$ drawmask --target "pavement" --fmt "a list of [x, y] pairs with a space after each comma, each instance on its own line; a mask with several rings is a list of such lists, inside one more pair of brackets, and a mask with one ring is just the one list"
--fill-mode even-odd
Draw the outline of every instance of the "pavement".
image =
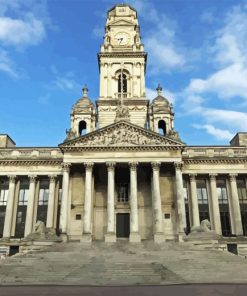
[[202, 250], [196, 246], [192, 246], [186, 243], [166, 242], [159, 245], [151, 241], [146, 241], [137, 244], [124, 241], [120, 241], [113, 244], [107, 244], [103, 242], [94, 242], [91, 244], [83, 244], [78, 242], [60, 243], [53, 246], [46, 247], [42, 250], [23, 254], [18, 254], [0, 261], [0, 286], [7, 286], [47, 285], [70, 286], [144, 286], [201, 284], [213, 283], [216, 284], [224, 283], [239, 284], [247, 284], [247, 260], [226, 251], [214, 250]]

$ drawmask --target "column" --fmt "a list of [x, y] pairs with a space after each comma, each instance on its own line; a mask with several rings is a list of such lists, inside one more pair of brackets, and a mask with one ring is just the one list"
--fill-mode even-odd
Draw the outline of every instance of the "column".
[[222, 233], [221, 227], [220, 212], [219, 207], [217, 190], [216, 179], [217, 174], [211, 174], [209, 175], [210, 181], [210, 195], [209, 195], [211, 206], [211, 215], [210, 213], [211, 220], [211, 224], [212, 230], [214, 230], [217, 234], [221, 235]]
[[35, 193], [36, 177], [38, 177], [34, 175], [30, 175], [29, 178], [30, 181], [29, 186], [28, 204], [27, 206], [26, 219], [24, 237], [25, 237], [31, 233], [33, 232], [33, 221], [34, 213], [35, 197]]
[[179, 223], [178, 227], [179, 231], [179, 241], [181, 241], [183, 240], [183, 236], [185, 232], [186, 226], [186, 216], [185, 205], [183, 187], [182, 167], [182, 162], [176, 162], [178, 163], [174, 163], [175, 167], [176, 184], [177, 202], [178, 224]]
[[138, 211], [138, 207], [137, 188], [137, 168], [138, 162], [131, 162], [129, 163], [130, 169], [130, 207], [131, 211], [130, 216], [130, 236], [129, 238], [130, 242], [140, 242], [141, 240], [139, 232], [139, 228]]
[[235, 231], [235, 233], [233, 234], [239, 235], [243, 235], [243, 231], [241, 217], [241, 212], [239, 202], [238, 193], [237, 189], [236, 178], [237, 174], [229, 174], [230, 187], [231, 195], [231, 203], [233, 218], [233, 223]]
[[5, 217], [3, 233], [3, 239], [9, 239], [11, 235], [12, 222], [13, 218], [13, 213], [15, 194], [15, 184], [16, 176], [14, 175], [10, 176], [9, 177], [9, 187], [7, 203]]
[[85, 188], [84, 203], [84, 207], [83, 226], [83, 234], [82, 241], [85, 242], [91, 242], [92, 240], [92, 220], [91, 222], [92, 216], [92, 173], [93, 165], [95, 165], [91, 162], [86, 162], [88, 163], [84, 163], [85, 169]]
[[53, 228], [54, 228], [54, 224], [53, 223], [54, 219], [55, 207], [55, 195], [56, 181], [56, 177], [58, 176], [52, 175], [50, 176], [49, 177], [50, 181], [49, 186], [49, 196], [48, 201], [47, 218], [46, 227]]
[[62, 189], [61, 208], [60, 215], [60, 219], [59, 226], [62, 238], [65, 242], [67, 239], [67, 233], [68, 219], [69, 199], [69, 180], [70, 168], [71, 164], [69, 163], [63, 163], [63, 172]]
[[191, 208], [192, 216], [192, 227], [196, 226], [200, 226], [199, 211], [197, 195], [196, 178], [196, 174], [191, 174], [189, 175], [190, 179], [190, 190], [191, 204], [192, 210]]
[[106, 162], [108, 174], [108, 180], [107, 199], [107, 232], [105, 236], [105, 242], [116, 242], [115, 220], [115, 195], [114, 197], [115, 189], [115, 162]]
[[159, 174], [161, 162], [152, 162], [151, 165], [152, 165], [153, 173], [153, 211], [154, 231], [154, 241], [160, 243], [158, 242], [162, 242], [166, 239], [164, 238], [163, 221], [162, 209], [160, 191]]

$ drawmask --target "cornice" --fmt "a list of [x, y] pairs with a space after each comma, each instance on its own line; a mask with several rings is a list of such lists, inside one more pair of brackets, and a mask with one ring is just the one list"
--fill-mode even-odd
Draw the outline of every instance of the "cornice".
[[27, 166], [40, 165], [44, 165], [48, 166], [50, 165], [54, 166], [55, 165], [61, 165], [63, 161], [62, 159], [46, 160], [27, 160], [29, 159], [24, 160], [16, 159], [11, 159], [13, 160], [7, 159], [9, 160], [0, 160], [0, 166]]
[[204, 158], [199, 159], [187, 158], [182, 158], [183, 161], [185, 165], [188, 164], [246, 164], [247, 162], [247, 158], [214, 158], [202, 159]]
[[147, 56], [147, 53], [145, 52], [135, 52], [131, 51], [129, 52], [110, 52], [98, 53], [98, 59], [99, 59], [103, 57], [134, 57], [132, 58], [140, 57], [144, 57], [146, 60]]
[[172, 151], [181, 150], [184, 148], [180, 146], [166, 146], [162, 145], [158, 146], [157, 145], [155, 146], [93, 146], [89, 147], [89, 146], [82, 147], [74, 146], [68, 147], [70, 146], [60, 146], [60, 149], [64, 152], [69, 152], [74, 151], [78, 152], [85, 151], [96, 151], [101, 152], [114, 151], [118, 152], [123, 151], [149, 151]]

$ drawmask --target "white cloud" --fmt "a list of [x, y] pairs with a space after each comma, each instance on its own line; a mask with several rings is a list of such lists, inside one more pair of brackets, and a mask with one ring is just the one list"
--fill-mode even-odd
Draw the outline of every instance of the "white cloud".
[[0, 17], [0, 42], [7, 45], [16, 45], [20, 46], [35, 45], [39, 43], [44, 39], [45, 35], [45, 28], [42, 22], [34, 17], [33, 15], [29, 15], [25, 20], [18, 19], [14, 19], [9, 17]]
[[54, 81], [54, 85], [58, 88], [62, 90], [71, 90], [78, 89], [80, 87], [78, 83], [74, 80], [70, 78], [66, 77], [56, 77], [56, 80]]
[[10, 58], [9, 58], [8, 54], [5, 50], [1, 49], [0, 50], [0, 71], [6, 74], [11, 77], [16, 79], [19, 78], [19, 74], [17, 70], [15, 68], [14, 64]]
[[215, 126], [207, 124], [203, 125], [195, 124], [192, 126], [197, 129], [201, 129], [206, 131], [207, 133], [211, 135], [218, 140], [226, 140], [228, 141], [232, 139], [234, 135], [230, 131], [214, 127]]
[[208, 24], [212, 24], [214, 22], [215, 18], [215, 17], [212, 11], [204, 11], [201, 16], [201, 18], [200, 16], [201, 22]]

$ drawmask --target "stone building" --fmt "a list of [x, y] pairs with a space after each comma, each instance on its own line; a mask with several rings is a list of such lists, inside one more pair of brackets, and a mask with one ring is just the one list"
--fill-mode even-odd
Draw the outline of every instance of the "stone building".
[[129, 5], [119, 4], [108, 11], [104, 39], [98, 58], [100, 77], [100, 91], [98, 100], [94, 103], [89, 99], [87, 87], [83, 87], [83, 95], [72, 108], [70, 116], [71, 122], [65, 141], [56, 147], [18, 147], [8, 135], [0, 135], [0, 235], [6, 242], [22, 238], [31, 233], [37, 220], [45, 221], [47, 227], [55, 228], [60, 236], [65, 240], [78, 240], [82, 241], [103, 240], [110, 243], [125, 237], [132, 242], [150, 239], [160, 242], [167, 240], [182, 240], [192, 226], [199, 226], [202, 219], [209, 219], [213, 230], [224, 237], [234, 236], [238, 238], [247, 235], [247, 197], [246, 192], [247, 170], [247, 133], [238, 133], [232, 140], [229, 146], [188, 146], [180, 138], [178, 132], [174, 130], [174, 117], [173, 106], [162, 94], [162, 88], [157, 86], [157, 97], [150, 102], [145, 94], [145, 79], [147, 56], [141, 40], [136, 10]]

